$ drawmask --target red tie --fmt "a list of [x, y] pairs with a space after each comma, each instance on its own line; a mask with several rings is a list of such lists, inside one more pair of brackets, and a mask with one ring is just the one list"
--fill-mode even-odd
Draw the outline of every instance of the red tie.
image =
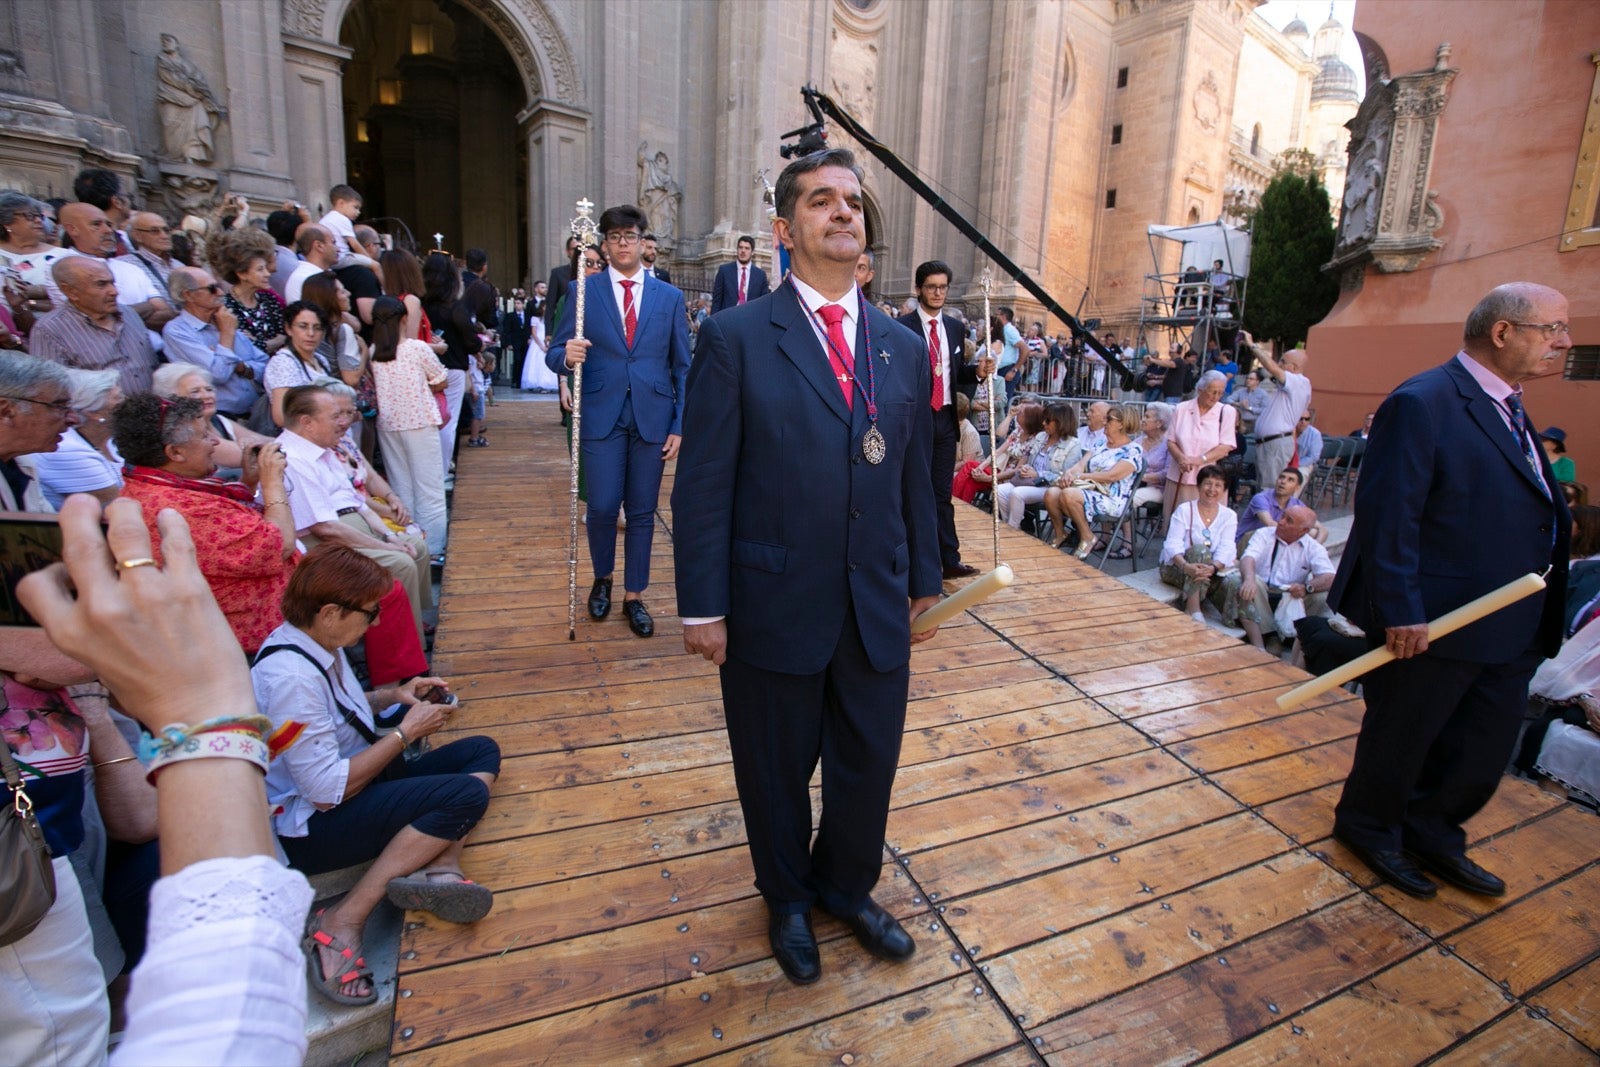
[[741, 305], [746, 302], [747, 274], [747, 267], [741, 264], [737, 300], [737, 304]]
[[853, 397], [851, 385], [851, 377], [845, 360], [848, 356], [849, 351], [842, 327], [842, 321], [845, 313], [843, 307], [835, 304], [825, 304], [818, 311], [826, 326], [829, 343], [827, 347], [830, 365], [841, 388], [847, 408], [853, 409]]
[[942, 379], [940, 372], [941, 355], [937, 319], [928, 320], [930, 367], [932, 375], [931, 406], [934, 411], [941, 411], [943, 398]]
[[626, 344], [630, 349], [633, 345], [637, 324], [637, 316], [634, 299], [631, 290], [635, 282], [631, 280], [619, 280], [624, 289], [624, 320]]

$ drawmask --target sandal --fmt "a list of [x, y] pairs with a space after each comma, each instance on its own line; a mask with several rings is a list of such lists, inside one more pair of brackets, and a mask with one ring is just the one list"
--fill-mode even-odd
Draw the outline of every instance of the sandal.
[[[322, 929], [322, 921], [326, 909], [318, 909], [311, 915], [302, 945], [307, 961], [309, 985], [326, 998], [337, 1004], [349, 1006], [363, 1006], [377, 1001], [378, 993], [372, 970], [366, 966], [364, 958], [355, 955], [354, 950]], [[326, 948], [338, 954], [347, 970], [335, 975], [327, 975], [323, 969], [320, 948]], [[366, 980], [369, 990], [365, 995], [347, 994], [341, 991], [346, 984]]]
[[1122, 546], [1108, 554], [1108, 559], [1117, 560], [1127, 560], [1132, 558], [1132, 551], [1126, 546]]
[[1086, 560], [1096, 549], [1100, 547], [1100, 542], [1098, 537], [1091, 537], [1089, 540], [1081, 544], [1074, 554], [1078, 560]]
[[[391, 879], [387, 887], [387, 899], [399, 909], [425, 911], [449, 922], [464, 924], [474, 923], [488, 914], [492, 907], [493, 899], [492, 891], [465, 878], [460, 871], [446, 868], [426, 868], [406, 877]], [[435, 877], [444, 875], [456, 877], [459, 881], [435, 881]]]

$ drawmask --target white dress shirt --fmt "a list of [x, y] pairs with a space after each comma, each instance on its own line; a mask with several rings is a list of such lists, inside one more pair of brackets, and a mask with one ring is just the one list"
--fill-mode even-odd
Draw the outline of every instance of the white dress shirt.
[[327, 449], [291, 431], [284, 430], [277, 439], [285, 456], [289, 502], [297, 531], [302, 534], [318, 523], [338, 521], [340, 512], [350, 508], [361, 509], [363, 502], [351, 483], [347, 465], [335, 450]]
[[621, 274], [615, 267], [607, 267], [607, 274], [610, 279], [619, 319], [626, 326], [623, 279], [634, 282], [632, 297], [636, 320], [636, 325], [643, 322], [643, 299], [645, 288], [645, 269], [641, 267], [631, 276]]
[[1284, 544], [1278, 537], [1276, 527], [1264, 527], [1253, 534], [1241, 558], [1254, 560], [1257, 579], [1272, 588], [1283, 589], [1293, 584], [1308, 584], [1310, 577], [1335, 574], [1335, 569], [1324, 546], [1308, 533], [1304, 534], [1291, 544]]

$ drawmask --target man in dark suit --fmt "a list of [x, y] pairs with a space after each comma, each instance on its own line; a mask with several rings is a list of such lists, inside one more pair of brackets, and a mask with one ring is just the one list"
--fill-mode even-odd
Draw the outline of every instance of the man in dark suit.
[[530, 330], [525, 301], [521, 298], [514, 298], [510, 309], [500, 314], [499, 331], [502, 344], [501, 370], [503, 375], [513, 387], [520, 385], [522, 369], [530, 337]]
[[[1352, 768], [1335, 812], [1334, 835], [1385, 881], [1414, 896], [1431, 898], [1437, 889], [1424, 870], [1471, 892], [1500, 896], [1505, 883], [1466, 857], [1463, 824], [1491, 798], [1510, 756], [1526, 706], [1528, 683], [1537, 664], [1560, 647], [1570, 531], [1568, 510], [1522, 405], [1520, 382], [1558, 368], [1571, 340], [1567, 326], [1568, 302], [1559, 292], [1530, 282], [1498, 286], [1466, 318], [1463, 352], [1402, 384], [1378, 407], [1356, 494], [1354, 525], [1328, 600], [1398, 658], [1364, 677], [1366, 710]], [[1547, 589], [1437, 641], [1428, 640], [1426, 623], [1518, 577], [1550, 567]]]
[[572, 269], [572, 257], [577, 244], [577, 238], [569, 236], [564, 244], [565, 256], [563, 263], [552, 268], [547, 278], [543, 317], [545, 321], [546, 337], [552, 337], [555, 329], [555, 311], [567, 289]]
[[[888, 805], [904, 727], [913, 618], [937, 601], [941, 583], [928, 457], [931, 449], [930, 372], [924, 348], [910, 332], [860, 299], [851, 274], [865, 242], [860, 175], [848, 150], [836, 149], [795, 160], [777, 181], [775, 235], [793, 253], [792, 284], [707, 320], [700, 330], [685, 413], [685, 443], [672, 496], [677, 587], [686, 648], [720, 665], [725, 715], [757, 887], [769, 905], [769, 936], [776, 959], [789, 979], [804, 984], [820, 977], [820, 960], [809, 920], [813, 903], [842, 919], [871, 953], [896, 961], [916, 951], [911, 937], [869, 895], [880, 874]], [[823, 811], [814, 847], [808, 783], [821, 758]]]
[[641, 242], [641, 260], [647, 273], [664, 282], [671, 283], [670, 273], [665, 267], [656, 267], [658, 239], [655, 234], [645, 234]]
[[952, 276], [951, 268], [941, 261], [927, 261], [915, 269], [918, 308], [898, 320], [919, 335], [926, 345], [932, 372], [930, 406], [933, 416], [931, 476], [938, 521], [938, 534], [943, 577], [949, 579], [973, 576], [978, 570], [962, 562], [951, 497], [954, 461], [960, 437], [954, 399], [960, 383], [977, 383], [976, 366], [967, 366], [961, 357], [964, 328], [958, 320], [942, 314]]
[[547, 366], [560, 377], [580, 363], [587, 363], [582, 382], [582, 458], [588, 501], [586, 528], [595, 579], [587, 605], [592, 619], [602, 620], [610, 613], [619, 508], [626, 506], [624, 614], [633, 633], [643, 638], [653, 635], [653, 621], [641, 599], [648, 585], [654, 518], [665, 462], [678, 454], [690, 352], [684, 298], [678, 289], [648, 276], [640, 261], [640, 241], [648, 223], [642, 211], [628, 204], [603, 211], [598, 225], [611, 266], [586, 278], [585, 337], [574, 339], [576, 298], [570, 293], [547, 354]]
[[727, 308], [737, 306], [765, 295], [769, 292], [767, 277], [764, 271], [751, 262], [755, 245], [753, 236], [740, 236], [736, 244], [737, 261], [720, 267], [714, 279], [711, 314], [714, 315]]

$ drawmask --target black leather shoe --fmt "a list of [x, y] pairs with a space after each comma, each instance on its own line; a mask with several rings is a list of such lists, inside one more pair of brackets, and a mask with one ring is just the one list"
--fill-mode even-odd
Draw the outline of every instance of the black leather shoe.
[[598, 621], [604, 619], [609, 615], [611, 607], [611, 595], [613, 580], [609, 578], [597, 578], [591, 590], [588, 601], [588, 609], [592, 618]]
[[1412, 896], [1422, 899], [1433, 899], [1437, 893], [1437, 886], [1425, 876], [1420, 868], [1402, 851], [1370, 850], [1355, 844], [1335, 833], [1334, 838], [1338, 840], [1385, 882]]
[[979, 573], [976, 567], [962, 563], [957, 563], [943, 567], [943, 578], [947, 580], [973, 576]]
[[787, 977], [796, 984], [809, 984], [817, 981], [821, 974], [820, 956], [812, 927], [809, 913], [783, 914], [772, 912], [769, 919], [769, 938], [775, 959]]
[[627, 600], [623, 601], [623, 612], [627, 619], [629, 627], [635, 635], [643, 638], [652, 636], [654, 631], [652, 618], [642, 603], [639, 599]]
[[1478, 894], [1490, 896], [1503, 896], [1506, 890], [1504, 881], [1464, 856], [1434, 855], [1421, 852], [1410, 853], [1423, 868], [1461, 889]]
[[892, 961], [904, 961], [915, 953], [915, 942], [894, 917], [869, 898], [863, 907], [854, 914], [836, 916], [852, 930], [861, 944], [872, 954], [880, 958]]

